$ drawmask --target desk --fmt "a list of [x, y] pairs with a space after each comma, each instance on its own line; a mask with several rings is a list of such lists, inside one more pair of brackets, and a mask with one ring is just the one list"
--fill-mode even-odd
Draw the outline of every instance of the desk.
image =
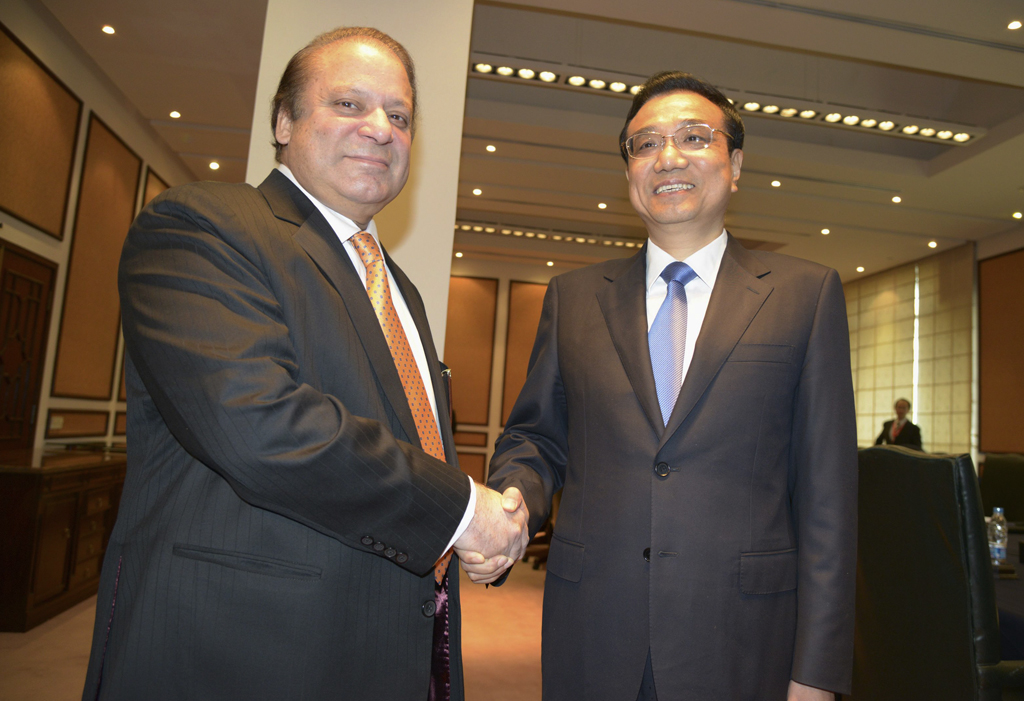
[[1012, 533], [1009, 538], [1007, 553], [1008, 562], [1016, 568], [1019, 579], [995, 579], [995, 592], [999, 615], [1000, 631], [1003, 660], [1024, 660], [1024, 567], [1019, 558], [1019, 545], [1024, 539], [1024, 534]]

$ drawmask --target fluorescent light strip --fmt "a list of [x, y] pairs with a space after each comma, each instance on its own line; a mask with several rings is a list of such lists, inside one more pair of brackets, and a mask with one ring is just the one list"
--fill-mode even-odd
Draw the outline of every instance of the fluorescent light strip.
[[455, 223], [455, 231], [493, 234], [500, 236], [513, 236], [565, 243], [575, 243], [587, 245], [596, 245], [632, 248], [638, 248], [643, 245], [643, 241], [611, 237], [602, 237], [593, 235], [585, 236], [575, 233], [546, 229], [538, 229], [523, 227], [506, 226], [491, 222], [477, 222], [460, 220]]

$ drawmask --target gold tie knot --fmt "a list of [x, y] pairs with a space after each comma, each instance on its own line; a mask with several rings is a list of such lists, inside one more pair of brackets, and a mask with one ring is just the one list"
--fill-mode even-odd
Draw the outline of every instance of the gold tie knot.
[[374, 263], [382, 259], [379, 247], [372, 235], [368, 232], [363, 231], [356, 234], [351, 238], [354, 246], [364, 265], [368, 268]]

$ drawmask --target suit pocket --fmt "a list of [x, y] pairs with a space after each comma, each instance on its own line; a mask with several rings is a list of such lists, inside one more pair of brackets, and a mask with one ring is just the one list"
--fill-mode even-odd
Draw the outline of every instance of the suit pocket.
[[219, 565], [237, 570], [281, 578], [300, 579], [321, 579], [322, 569], [313, 566], [290, 562], [253, 554], [222, 550], [199, 546], [179, 544], [174, 545], [172, 551], [174, 555], [188, 559]]
[[794, 347], [789, 345], [759, 344], [738, 344], [728, 358], [728, 362], [757, 362], [790, 363], [793, 355]]
[[795, 590], [797, 586], [797, 549], [791, 549], [782, 551], [743, 553], [740, 558], [740, 582], [742, 594], [769, 594]]
[[554, 533], [551, 541], [547, 568], [548, 572], [568, 581], [579, 582], [582, 575], [584, 552], [584, 545], [563, 539]]

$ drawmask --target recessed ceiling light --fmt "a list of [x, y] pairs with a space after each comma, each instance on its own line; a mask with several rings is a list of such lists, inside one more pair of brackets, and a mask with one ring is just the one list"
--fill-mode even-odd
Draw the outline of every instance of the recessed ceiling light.
[[830, 233], [830, 229], [826, 228], [822, 228], [824, 229], [821, 229], [821, 234], [824, 235], [829, 235]]
[[470, 225], [464, 224], [462, 225], [461, 225], [460, 229], [464, 231], [470, 231], [472, 227]]
[[915, 134], [919, 131], [919, 127], [916, 125], [907, 125], [902, 128], [902, 132], [906, 134], [911, 135]]
[[759, 102], [753, 101], [744, 103], [743, 109], [749, 111], [756, 111], [760, 110], [761, 106]]
[[867, 128], [874, 128], [878, 124], [877, 120], [872, 118], [868, 118], [861, 121], [860, 126]]
[[514, 230], [513, 233], [513, 235], [519, 237], [523, 236], [523, 232], [519, 230]]
[[554, 234], [556, 235], [552, 235], [552, 239], [556, 241], [561, 241], [563, 237], [560, 235]]
[[963, 143], [969, 140], [972, 137], [966, 133], [958, 133], [954, 135], [953, 140], [959, 143]]
[[530, 231], [528, 231], [524, 233], [527, 238], [533, 238], [536, 236], [535, 232]]
[[603, 245], [608, 246], [612, 245], [612, 241], [608, 240], [601, 241]]
[[536, 76], [536, 72], [534, 70], [527, 68], [522, 68], [518, 70], [518, 75], [520, 78], [529, 80], [534, 78]]
[[209, 164], [209, 168], [212, 170], [217, 170], [220, 168], [220, 164], [216, 161], [211, 161]]
[[1013, 213], [1012, 217], [1019, 220], [1023, 218], [1024, 218], [1024, 213], [1023, 213], [1019, 211]]
[[556, 81], [558, 77], [554, 72], [548, 71], [543, 71], [539, 73], [539, 77], [541, 81], [549, 83]]
[[496, 151], [496, 147], [493, 145], [490, 145], [490, 144], [486, 146], [486, 151], [490, 152], [492, 153]]
[[953, 132], [948, 130], [941, 130], [936, 135], [939, 139], [948, 140], [953, 136]]
[[853, 115], [849, 115], [845, 117], [842, 120], [845, 125], [853, 126], [858, 124], [860, 120], [859, 116]]
[[768, 114], [775, 114], [779, 112], [780, 108], [776, 105], [767, 105], [763, 107], [762, 112]]
[[922, 136], [931, 137], [936, 134], [936, 129], [929, 127], [925, 127], [920, 129], [918, 133]]
[[732, 105], [736, 104], [735, 103], [735, 101], [731, 98], [727, 98], [727, 101]]
[[893, 196], [890, 200], [894, 203], [899, 203], [902, 201], [900, 196]]
[[495, 233], [495, 231], [496, 231], [494, 227], [487, 227], [483, 230], [487, 233]]
[[509, 235], [511, 234], [511, 230], [509, 229], [503, 229], [505, 228], [501, 229], [501, 234], [504, 235]]
[[799, 112], [799, 117], [806, 119], [810, 119], [814, 118], [818, 113], [814, 110], [807, 109]]
[[892, 121], [886, 120], [879, 123], [878, 128], [883, 131], [890, 131], [894, 129], [897, 125]]
[[862, 266], [858, 266], [856, 269], [857, 272], [864, 272], [865, 268]]
[[616, 247], [620, 247], [624, 246], [624, 242], [620, 241], [615, 241], [614, 244]]
[[607, 208], [607, 204], [602, 202], [597, 205], [599, 209], [603, 209], [602, 210]]
[[482, 190], [478, 188], [474, 188], [476, 189], [473, 189], [472, 194], [476, 196], [480, 196], [482, 194]]
[[825, 122], [836, 123], [842, 119], [842, 114], [835, 112], [826, 115], [824, 118]]
[[478, 225], [477, 226], [473, 226], [472, 229], [474, 232], [478, 232], [478, 233], [483, 231], [483, 227]]
[[583, 76], [575, 75], [568, 78], [567, 82], [571, 85], [578, 87], [582, 86], [586, 83], [586, 79]]
[[634, 242], [626, 242], [625, 245], [628, 248], [632, 248], [636, 247], [636, 243]]
[[642, 88], [642, 85], [635, 85], [630, 88], [629, 92], [634, 95], [638, 94]]
[[547, 261], [546, 264], [549, 267], [553, 267], [554, 264], [553, 261]]
[[928, 247], [933, 249], [937, 247], [937, 242], [933, 240], [928, 243]]
[[181, 117], [181, 113], [175, 110], [170, 112], [169, 115], [172, 119], [177, 119]]
[[102, 32], [106, 34], [111, 35], [115, 34], [115, 30], [112, 26], [108, 25], [104, 25], [101, 29]]
[[548, 237], [547, 234], [543, 233], [538, 233], [537, 236], [538, 239], [545, 239]]
[[613, 92], [620, 93], [625, 92], [627, 88], [626, 84], [620, 81], [616, 81], [609, 84], [609, 89]]
[[578, 243], [585, 243], [586, 241], [586, 239], [582, 237], [576, 237], [575, 240]]
[[510, 67], [506, 66], [499, 66], [496, 70], [499, 75], [506, 76], [510, 76], [514, 74], [514, 69]]
[[781, 186], [781, 182], [778, 180], [774, 180], [771, 182], [771, 186], [777, 188]]
[[597, 240], [593, 239], [587, 239], [586, 243], [587, 242], [589, 244], [595, 244]]
[[461, 252], [455, 252], [455, 254], [454, 254], [456, 258], [461, 258], [463, 257], [463, 253]]
[[491, 64], [483, 63], [478, 63], [474, 65], [474, 70], [477, 72], [483, 73], [485, 74], [493, 72], [493, 67]]
[[1007, 26], [1008, 29], [1012, 30], [1016, 30], [1022, 27], [1022, 22], [1018, 20], [1015, 20], [1010, 22]]
[[588, 83], [589, 87], [594, 89], [601, 90], [605, 88], [607, 84], [606, 81], [599, 79], [591, 79]]
[[795, 108], [785, 108], [778, 113], [783, 117], [789, 118], [797, 115], [799, 111]]

